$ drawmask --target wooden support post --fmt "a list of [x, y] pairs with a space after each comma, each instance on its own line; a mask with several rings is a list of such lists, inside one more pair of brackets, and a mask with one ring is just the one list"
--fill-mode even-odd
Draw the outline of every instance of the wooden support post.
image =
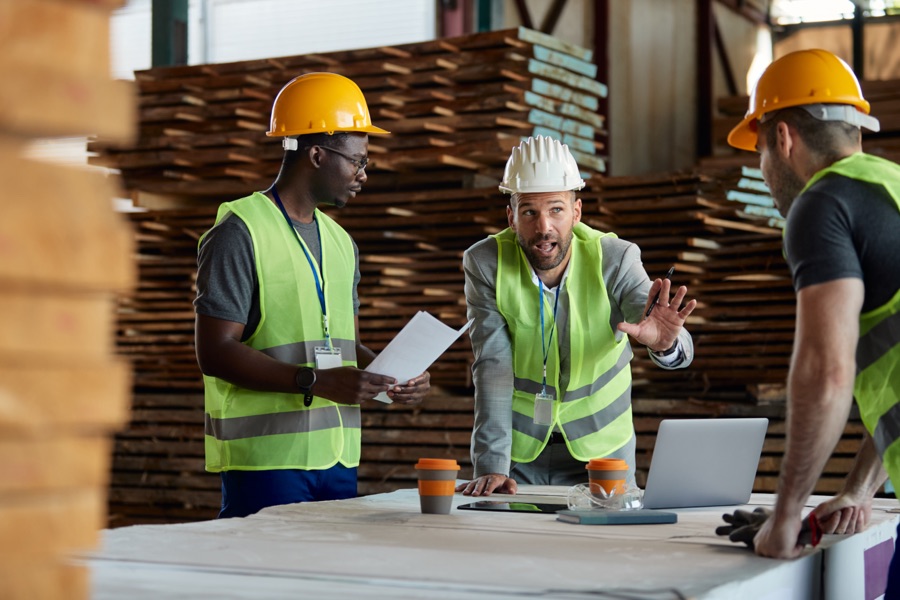
[[696, 152], [698, 158], [709, 156], [712, 152], [712, 53], [711, 49], [714, 32], [712, 0], [697, 0], [697, 89], [698, 93], [697, 104], [697, 127]]
[[860, 3], [855, 3], [854, 14], [851, 26], [852, 36], [852, 45], [853, 49], [852, 53], [853, 69], [858, 79], [862, 81], [865, 77], [865, 51], [863, 10]]
[[[609, 0], [597, 0], [594, 4], [594, 61], [597, 67], [596, 79], [604, 84], [608, 84], [610, 80], [609, 73]], [[608, 157], [606, 163], [607, 174], [611, 172], [613, 160], [610, 130], [612, 126], [611, 120], [606, 119], [605, 130], [600, 136], [600, 141], [605, 145], [605, 152]], [[596, 112], [601, 115], [609, 115], [609, 93], [599, 97]]]

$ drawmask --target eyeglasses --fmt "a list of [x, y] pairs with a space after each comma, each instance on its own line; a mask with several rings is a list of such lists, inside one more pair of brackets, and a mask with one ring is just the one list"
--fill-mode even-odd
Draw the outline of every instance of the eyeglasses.
[[357, 168], [355, 175], [359, 175], [364, 170], [365, 170], [369, 163], [369, 158], [365, 157], [361, 159], [356, 159], [345, 153], [327, 146], [318, 146], [321, 148], [335, 153], [344, 158], [356, 166]]

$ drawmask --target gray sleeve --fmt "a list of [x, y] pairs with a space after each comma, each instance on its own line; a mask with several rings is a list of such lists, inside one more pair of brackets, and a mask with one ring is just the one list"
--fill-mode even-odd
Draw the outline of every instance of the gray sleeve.
[[473, 378], [475, 390], [475, 413], [471, 449], [475, 478], [490, 473], [509, 474], [512, 437], [512, 403], [513, 377], [511, 340], [506, 322], [497, 308], [495, 290], [497, 263], [497, 243], [492, 237], [476, 244], [465, 252], [463, 262], [468, 319], [473, 320], [469, 333], [474, 353]]
[[[604, 259], [604, 277], [610, 298], [613, 303], [611, 318], [614, 331], [619, 322], [637, 323], [641, 321], [651, 285], [651, 281], [641, 261], [640, 249], [637, 245], [617, 238], [606, 237], [601, 240]], [[648, 349], [649, 356], [653, 362], [662, 368], [669, 370], [688, 367], [692, 361], [694, 350], [691, 336], [683, 327], [676, 342], [676, 349], [672, 356], [659, 357]]]
[[231, 215], [211, 229], [201, 242], [198, 253], [197, 294], [193, 304], [197, 313], [216, 318], [244, 324], [248, 324], [256, 281], [256, 269], [252, 241], [248, 229], [241, 219]]

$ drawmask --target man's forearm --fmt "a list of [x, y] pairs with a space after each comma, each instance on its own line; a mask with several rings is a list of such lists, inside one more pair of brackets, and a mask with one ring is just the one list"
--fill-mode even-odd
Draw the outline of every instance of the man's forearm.
[[853, 466], [845, 482], [844, 493], [857, 494], [861, 499], [873, 497], [888, 478], [880, 457], [870, 435], [866, 433], [861, 446], [858, 452]]
[[791, 360], [788, 388], [787, 444], [779, 482], [776, 515], [798, 515], [812, 490], [844, 429], [852, 402], [856, 366], [855, 353], [859, 333], [858, 318], [864, 294], [862, 280], [846, 278], [806, 287], [798, 291], [797, 320], [794, 352]]
[[801, 350], [794, 358], [788, 385], [789, 400], [787, 426], [787, 443], [779, 481], [776, 511], [784, 515], [799, 516], [821, 473], [844, 429], [852, 400], [852, 375], [845, 365], [831, 368], [810, 350]]

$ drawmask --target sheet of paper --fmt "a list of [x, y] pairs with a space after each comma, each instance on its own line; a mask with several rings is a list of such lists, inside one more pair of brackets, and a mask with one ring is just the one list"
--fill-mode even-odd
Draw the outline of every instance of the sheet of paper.
[[[419, 311], [373, 361], [365, 370], [372, 372], [393, 377], [402, 384], [422, 373], [457, 339], [467, 330], [471, 323], [471, 320], [458, 330], [452, 329], [427, 312]], [[385, 393], [381, 393], [374, 399], [387, 403], [393, 402]]]

